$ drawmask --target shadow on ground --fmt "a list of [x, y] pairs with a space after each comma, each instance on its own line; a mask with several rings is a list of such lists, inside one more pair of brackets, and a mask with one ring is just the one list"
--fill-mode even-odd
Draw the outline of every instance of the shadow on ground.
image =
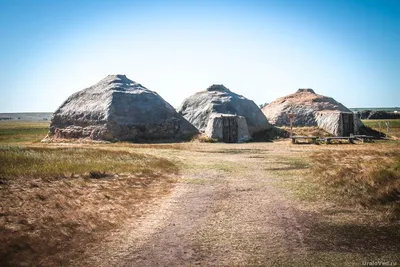
[[308, 219], [306, 228], [309, 228], [304, 235], [304, 242], [309, 249], [322, 252], [340, 252], [369, 254], [382, 253], [399, 252], [400, 236], [400, 227], [391, 225], [383, 225], [379, 226], [373, 225], [361, 225], [358, 223], [344, 223], [342, 224], [324, 221], [314, 220], [310, 223]]

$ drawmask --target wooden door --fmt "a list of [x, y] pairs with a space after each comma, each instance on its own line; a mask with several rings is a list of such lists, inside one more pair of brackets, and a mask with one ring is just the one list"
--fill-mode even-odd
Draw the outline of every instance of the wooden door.
[[238, 125], [236, 117], [222, 117], [223, 123], [223, 142], [230, 143], [234, 143], [238, 142]]
[[343, 136], [350, 136], [350, 134], [354, 134], [354, 114], [348, 113], [342, 113], [343, 132]]

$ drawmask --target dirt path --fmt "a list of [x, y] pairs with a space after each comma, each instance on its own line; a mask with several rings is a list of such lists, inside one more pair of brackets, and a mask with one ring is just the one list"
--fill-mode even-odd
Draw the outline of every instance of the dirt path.
[[236, 152], [219, 150], [215, 151], [176, 152], [173, 156], [180, 160], [184, 159], [187, 164], [183, 171], [183, 176], [171, 195], [152, 204], [145, 216], [128, 223], [126, 228], [113, 235], [84, 261], [80, 261], [76, 265], [105, 266], [239, 266], [258, 265], [268, 263], [273, 265], [290, 264], [295, 254], [297, 261], [307, 255], [303, 242], [303, 234], [297, 220], [296, 210], [284, 191], [273, 184], [277, 181], [272, 172], [267, 171], [268, 167], [279, 165], [272, 158], [259, 151], [240, 151]]
[[75, 266], [243, 266], [362, 266], [362, 260], [393, 259], [395, 246], [377, 242], [381, 249], [360, 245], [375, 239], [376, 236], [382, 236], [381, 229], [366, 228], [360, 235], [349, 235], [342, 231], [350, 224], [340, 224], [349, 220], [357, 225], [362, 222], [362, 217], [353, 210], [342, 213], [340, 207], [329, 206], [326, 213], [323, 208], [314, 209], [295, 198], [293, 190], [282, 186], [282, 181], [296, 179], [306, 167], [299, 161], [307, 152], [308, 147], [294, 148], [279, 144], [275, 145], [220, 145], [192, 147], [180, 150], [164, 150], [144, 149], [143, 152], [166, 157], [180, 162], [182, 169], [182, 176], [171, 194], [152, 203], [148, 208], [144, 216], [126, 223], [126, 227], [115, 233], [85, 256], [75, 262]]

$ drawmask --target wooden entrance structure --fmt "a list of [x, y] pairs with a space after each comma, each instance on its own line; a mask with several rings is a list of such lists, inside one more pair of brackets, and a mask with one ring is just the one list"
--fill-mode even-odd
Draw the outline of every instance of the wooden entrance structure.
[[222, 117], [223, 123], [223, 142], [230, 143], [237, 143], [238, 141], [238, 124], [237, 117], [233, 116], [224, 116]]
[[349, 136], [352, 134], [354, 134], [354, 114], [352, 113], [341, 113], [342, 129], [343, 129], [342, 136]]

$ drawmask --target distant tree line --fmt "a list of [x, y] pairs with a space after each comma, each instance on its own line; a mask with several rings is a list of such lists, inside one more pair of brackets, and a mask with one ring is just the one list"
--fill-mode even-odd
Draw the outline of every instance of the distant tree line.
[[263, 103], [265, 104], [261, 104], [259, 105], [260, 109], [261, 109], [269, 104], [270, 103]]

